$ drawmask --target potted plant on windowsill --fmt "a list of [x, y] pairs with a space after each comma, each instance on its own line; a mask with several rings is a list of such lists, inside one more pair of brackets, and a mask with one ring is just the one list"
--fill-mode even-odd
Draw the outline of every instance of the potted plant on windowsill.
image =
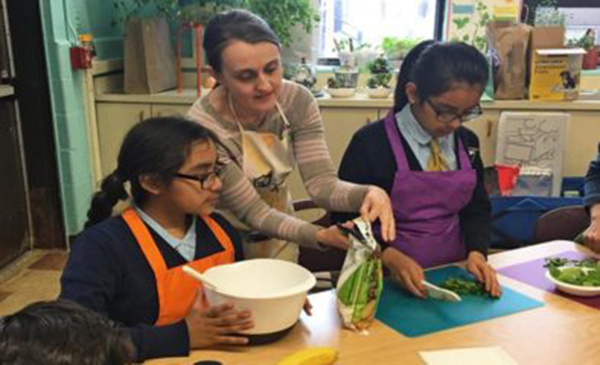
[[381, 44], [381, 48], [389, 61], [392, 68], [394, 69], [398, 69], [402, 61], [408, 52], [421, 41], [417, 38], [407, 37], [403, 38], [395, 37], [384, 37]]
[[574, 40], [570, 40], [568, 43], [569, 46], [583, 48], [587, 53], [583, 55], [583, 60], [582, 69], [587, 70], [592, 70], [598, 68], [598, 52], [595, 45], [595, 34], [593, 29], [587, 29], [584, 35], [579, 38]]
[[349, 66], [343, 66], [338, 69], [334, 71], [334, 76], [327, 79], [327, 86], [326, 90], [328, 94], [335, 98], [342, 98], [354, 96], [357, 86], [359, 73], [356, 69]]
[[392, 76], [388, 60], [384, 55], [381, 55], [368, 65], [371, 76], [366, 82], [367, 87], [366, 91], [368, 96], [371, 98], [386, 98], [390, 95], [391, 91], [390, 80], [391, 82]]

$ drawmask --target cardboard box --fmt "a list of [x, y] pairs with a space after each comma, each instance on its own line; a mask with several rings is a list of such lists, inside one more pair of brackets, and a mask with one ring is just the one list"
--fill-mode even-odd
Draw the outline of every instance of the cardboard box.
[[531, 50], [542, 49], [555, 49], [564, 47], [565, 43], [565, 27], [558, 25], [556, 26], [549, 26], [533, 27], [531, 35]]
[[580, 48], [574, 49], [534, 49], [531, 62], [531, 77], [529, 91], [529, 96], [531, 100], [538, 101], [554, 101], [573, 100], [577, 99], [579, 93], [582, 63], [582, 58], [586, 51]]

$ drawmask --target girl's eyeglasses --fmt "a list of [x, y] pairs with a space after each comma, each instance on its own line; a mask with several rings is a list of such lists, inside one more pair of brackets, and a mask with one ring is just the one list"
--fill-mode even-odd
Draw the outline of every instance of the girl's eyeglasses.
[[219, 176], [218, 176], [221, 169], [220, 167], [216, 167], [213, 171], [207, 174], [200, 175], [196, 175], [181, 173], [178, 172], [173, 174], [173, 176], [177, 177], [196, 181], [200, 183], [202, 189], [206, 189], [214, 184], [218, 180]]
[[450, 123], [457, 119], [461, 123], [473, 120], [479, 117], [484, 113], [480, 105], [477, 106], [459, 115], [459, 114], [452, 112], [444, 111], [440, 111], [438, 107], [429, 99], [426, 99], [426, 101], [431, 107], [436, 114], [437, 118], [440, 122], [446, 123]]

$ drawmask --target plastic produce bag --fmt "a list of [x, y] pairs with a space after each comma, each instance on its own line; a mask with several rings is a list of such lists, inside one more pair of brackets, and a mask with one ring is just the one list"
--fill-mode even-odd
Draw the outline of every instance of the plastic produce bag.
[[541, 168], [530, 166], [526, 167], [522, 167], [517, 178], [515, 186], [512, 191], [513, 195], [547, 196], [551, 196], [552, 190], [552, 184], [553, 180], [552, 169], [548, 168]]
[[352, 229], [341, 229], [350, 234], [350, 245], [340, 275], [337, 285], [337, 305], [345, 327], [357, 331], [365, 332], [372, 322], [374, 318], [383, 287], [382, 272], [381, 250], [373, 234], [370, 222], [361, 218], [356, 218]]

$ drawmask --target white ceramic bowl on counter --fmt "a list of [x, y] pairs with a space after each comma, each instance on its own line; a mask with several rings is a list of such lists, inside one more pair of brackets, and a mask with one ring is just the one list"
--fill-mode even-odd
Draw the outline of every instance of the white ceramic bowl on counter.
[[285, 261], [273, 259], [252, 259], [231, 264], [216, 266], [203, 273], [218, 289], [213, 290], [204, 285], [204, 290], [209, 304], [214, 306], [230, 301], [234, 303], [236, 309], [241, 310], [247, 309], [251, 312], [255, 327], [245, 332], [250, 335], [258, 335], [254, 339], [250, 336], [251, 343], [269, 342], [281, 337], [291, 329], [298, 320], [307, 296], [308, 291], [316, 285], [316, 279], [312, 273], [299, 265]]
[[369, 98], [380, 99], [386, 98], [390, 95], [392, 91], [391, 88], [379, 87], [377, 88], [367, 88], [365, 89], [367, 94]]
[[351, 97], [355, 94], [356, 90], [355, 88], [326, 88], [325, 90], [331, 97], [336, 98], [347, 98]]
[[547, 269], [546, 274], [547, 279], [551, 281], [555, 285], [558, 290], [568, 294], [585, 297], [592, 297], [600, 295], [600, 286], [594, 286], [592, 287], [588, 286], [584, 286], [569, 284], [561, 281], [552, 276], [549, 270]]

